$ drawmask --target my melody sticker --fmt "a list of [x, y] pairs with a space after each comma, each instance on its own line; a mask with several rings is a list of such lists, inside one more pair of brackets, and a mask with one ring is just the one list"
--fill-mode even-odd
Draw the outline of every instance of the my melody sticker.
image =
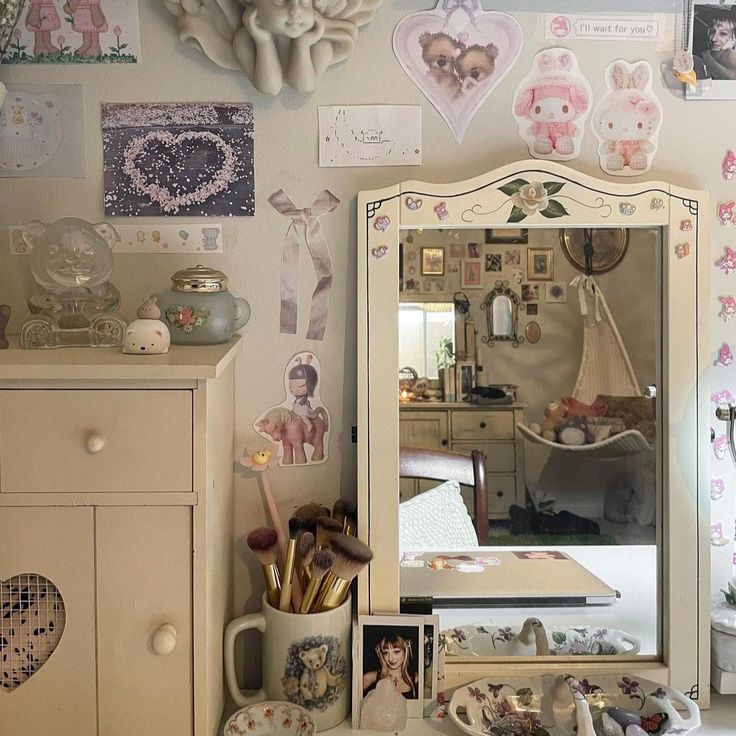
[[649, 170], [658, 146], [658, 138], [663, 116], [661, 104], [652, 89], [652, 69], [647, 61], [630, 62], [619, 60], [612, 63], [606, 68], [605, 77], [608, 90], [597, 103], [591, 119], [591, 127], [599, 142], [598, 153], [602, 170], [609, 174], [621, 176], [636, 176]]
[[531, 71], [518, 87], [514, 98], [513, 113], [519, 127], [519, 133], [526, 143], [532, 156], [536, 158], [563, 160], [568, 160], [579, 156], [584, 132], [585, 121], [590, 111], [592, 95], [590, 84], [580, 71], [575, 54], [567, 49], [562, 48], [540, 51], [534, 58]]
[[719, 350], [717, 359], [714, 363], [715, 366], [720, 367], [729, 367], [733, 365], [734, 359], [730, 346], [724, 342]]
[[715, 266], [727, 275], [736, 270], [736, 251], [727, 246], [724, 249], [724, 255], [715, 261]]

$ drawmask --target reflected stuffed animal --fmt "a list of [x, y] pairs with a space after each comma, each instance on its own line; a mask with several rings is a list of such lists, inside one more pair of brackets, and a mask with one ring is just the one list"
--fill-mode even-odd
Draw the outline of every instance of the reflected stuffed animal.
[[545, 418], [540, 425], [540, 433], [543, 438], [552, 441], [557, 441], [556, 432], [558, 426], [565, 418], [567, 411], [565, 407], [558, 401], [553, 401], [548, 404], [545, 409]]
[[584, 417], [574, 417], [558, 426], [556, 432], [557, 442], [564, 445], [573, 446], [580, 446], [586, 444], [591, 444], [596, 440], [593, 434], [589, 429], [587, 423]]

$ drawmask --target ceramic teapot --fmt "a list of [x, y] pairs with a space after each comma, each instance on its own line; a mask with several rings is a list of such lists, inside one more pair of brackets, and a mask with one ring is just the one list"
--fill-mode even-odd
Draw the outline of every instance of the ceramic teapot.
[[227, 288], [227, 276], [220, 271], [199, 265], [176, 272], [172, 277], [172, 291], [155, 295], [161, 311], [161, 318], [169, 327], [173, 344], [201, 345], [223, 343], [248, 322], [251, 311], [249, 303], [244, 299], [232, 295]]

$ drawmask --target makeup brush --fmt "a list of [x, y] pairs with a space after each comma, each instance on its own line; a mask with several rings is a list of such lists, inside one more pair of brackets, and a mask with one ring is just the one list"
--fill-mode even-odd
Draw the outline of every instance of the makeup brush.
[[[280, 596], [279, 609], [287, 613], [290, 609], [290, 603], [292, 596], [292, 584], [294, 582], [294, 570], [297, 542], [297, 536], [301, 528], [301, 521], [293, 516], [288, 522], [289, 538], [283, 570], [282, 582]], [[301, 604], [301, 596], [299, 596], [299, 604]]]
[[262, 566], [265, 582], [268, 600], [273, 607], [278, 608], [280, 599], [280, 575], [277, 564], [278, 550], [278, 535], [274, 529], [267, 527], [259, 527], [249, 533], [246, 540], [248, 545], [254, 553]]
[[323, 578], [329, 572], [333, 565], [335, 560], [335, 556], [333, 552], [329, 550], [320, 550], [315, 552], [312, 564], [313, 570], [313, 575], [306, 589], [300, 609], [300, 613], [304, 614], [309, 613], [315, 599], [318, 595]]
[[297, 556], [296, 563], [297, 577], [301, 580], [302, 589], [306, 590], [307, 586], [312, 575], [311, 565], [315, 552], [315, 536], [310, 532], [304, 532], [303, 529], [297, 543]]
[[349, 503], [345, 503], [344, 513], [345, 513], [343, 529], [344, 533], [351, 536], [357, 536], [357, 510], [354, 504]]
[[316, 521], [319, 516], [330, 516], [329, 508], [312, 503], [298, 507], [292, 516], [300, 519], [302, 523], [302, 527], [304, 531], [309, 531], [316, 535]]
[[345, 502], [341, 499], [337, 499], [333, 505], [332, 518], [341, 523], [344, 523], [345, 513]]
[[316, 543], [317, 549], [326, 549], [330, 547], [330, 540], [333, 535], [342, 533], [343, 529], [343, 524], [338, 522], [327, 516], [321, 516], [317, 518]]
[[373, 553], [369, 546], [354, 537], [346, 535], [334, 535], [329, 545], [335, 556], [335, 561], [331, 571], [335, 578], [322, 586], [319, 597], [312, 608], [313, 611], [320, 612], [334, 609], [345, 600], [352, 580], [369, 564], [373, 557]]

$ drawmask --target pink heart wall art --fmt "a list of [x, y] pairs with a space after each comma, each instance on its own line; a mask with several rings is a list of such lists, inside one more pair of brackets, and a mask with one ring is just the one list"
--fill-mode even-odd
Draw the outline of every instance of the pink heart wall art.
[[393, 38], [394, 52], [405, 71], [440, 113], [452, 131], [456, 139], [460, 142], [476, 112], [513, 66], [521, 52], [523, 36], [519, 23], [509, 14], [492, 11], [483, 11], [476, 0], [441, 0], [434, 10], [414, 13], [401, 20], [396, 27]]

